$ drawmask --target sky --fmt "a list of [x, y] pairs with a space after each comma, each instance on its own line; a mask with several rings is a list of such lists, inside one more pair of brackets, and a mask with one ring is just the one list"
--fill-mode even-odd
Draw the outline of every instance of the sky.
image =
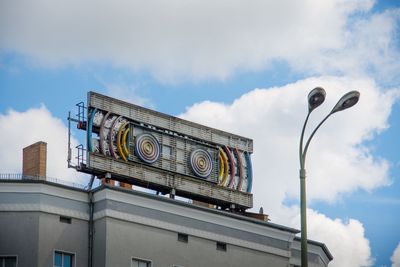
[[[251, 138], [254, 142], [253, 164], [254, 174], [254, 212], [262, 207], [274, 223], [300, 228], [299, 207], [299, 168], [298, 149], [300, 133], [307, 111], [307, 95], [314, 87], [323, 86], [327, 94], [325, 103], [312, 112], [306, 132], [306, 138], [346, 91], [357, 90], [361, 93], [360, 101], [352, 108], [333, 115], [318, 131], [310, 145], [306, 163], [307, 177], [308, 237], [325, 243], [335, 258], [330, 265], [334, 267], [371, 266], [400, 266], [400, 78], [400, 2], [395, 0], [376, 1], [366, 0], [239, 1], [235, 0], [211, 1], [207, 0], [93, 1], [4, 0], [0, 5], [0, 173], [22, 173], [22, 148], [38, 141], [48, 142], [48, 176], [82, 184], [88, 184], [88, 177], [67, 167], [67, 112], [76, 113], [75, 103], [86, 100], [87, 92], [91, 90], [172, 115]], [[85, 142], [83, 133], [72, 129], [72, 146]]]

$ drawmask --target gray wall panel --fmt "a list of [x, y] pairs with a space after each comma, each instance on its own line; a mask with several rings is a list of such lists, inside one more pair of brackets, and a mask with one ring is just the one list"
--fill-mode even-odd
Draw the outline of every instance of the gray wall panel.
[[290, 245], [289, 242], [245, 231], [238, 230], [206, 221], [202, 221], [169, 213], [124, 203], [111, 200], [103, 200], [95, 203], [95, 212], [97, 212], [106, 209], [110, 209], [125, 213], [133, 214], [136, 215], [170, 223], [200, 230], [207, 231], [212, 233], [225, 235], [231, 237], [265, 245], [284, 250], [288, 250]]
[[[105, 267], [106, 251], [106, 247], [107, 243], [106, 236], [107, 231], [106, 224], [106, 219], [104, 218], [105, 219], [100, 219], [95, 221], [94, 224], [94, 235], [93, 256], [93, 266], [98, 267]], [[120, 249], [123, 249], [122, 245]], [[131, 265], [126, 265], [129, 266]]]
[[31, 205], [36, 204], [53, 206], [59, 208], [64, 209], [68, 209], [83, 213], [88, 213], [88, 203], [79, 201], [61, 197], [62, 196], [54, 196], [41, 193], [1, 193], [0, 196], [1, 204], [26, 204]]
[[81, 220], [72, 218], [71, 224], [63, 223], [59, 220], [60, 216], [41, 212], [3, 212], [0, 212], [0, 255], [18, 255], [18, 266], [52, 266], [54, 250], [59, 250], [67, 252], [75, 253], [75, 259], [77, 266], [87, 266], [88, 244], [87, 238], [88, 234], [88, 222]]
[[74, 253], [75, 255], [76, 266], [87, 266], [88, 258], [88, 222], [81, 220], [72, 218], [71, 224], [60, 222], [60, 215], [41, 213], [39, 217], [39, 262], [38, 260], [39, 266], [52, 266], [54, 250], [57, 250]]
[[0, 255], [17, 255], [19, 267], [24, 266], [38, 266], [38, 251], [39, 213], [31, 212], [0, 212]]
[[290, 259], [227, 244], [227, 251], [223, 251], [217, 250], [215, 241], [189, 236], [189, 243], [184, 243], [177, 240], [177, 233], [160, 229], [118, 220], [107, 218], [107, 255], [106, 266], [129, 266], [132, 257], [151, 260], [153, 264], [152, 267], [161, 267], [177, 265], [195, 267], [214, 267], [227, 266], [234, 267], [253, 266], [251, 267], [264, 266], [287, 267]]

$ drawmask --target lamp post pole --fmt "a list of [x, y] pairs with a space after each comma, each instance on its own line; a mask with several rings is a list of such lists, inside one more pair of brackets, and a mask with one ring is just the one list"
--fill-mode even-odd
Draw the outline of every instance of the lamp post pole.
[[303, 150], [303, 142], [305, 130], [309, 117], [312, 111], [323, 103], [325, 99], [326, 94], [324, 89], [320, 87], [316, 87], [309, 93], [308, 98], [308, 113], [304, 122], [301, 134], [299, 150], [300, 170], [300, 205], [301, 227], [301, 267], [308, 267], [308, 259], [307, 236], [307, 220], [306, 207], [307, 209], [306, 200], [306, 173], [305, 166], [306, 154], [311, 140], [316, 132], [327, 119], [333, 114], [340, 111], [344, 110], [353, 106], [358, 102], [360, 95], [359, 91], [352, 91], [345, 94], [337, 103], [332, 110], [317, 126], [313, 131], [309, 137]]
[[305, 181], [306, 175], [304, 167], [303, 169], [300, 169], [300, 195], [301, 201], [300, 199], [301, 209], [301, 266], [304, 267], [308, 267], [308, 257], [307, 236], [307, 228], [306, 207], [306, 186]]

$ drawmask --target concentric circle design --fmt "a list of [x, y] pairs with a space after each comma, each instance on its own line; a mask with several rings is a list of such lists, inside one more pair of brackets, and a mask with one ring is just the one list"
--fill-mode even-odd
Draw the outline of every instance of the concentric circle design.
[[144, 133], [137, 136], [136, 139], [135, 152], [138, 157], [145, 162], [150, 164], [153, 163], [158, 160], [158, 159], [160, 155], [160, 146], [156, 138], [152, 135], [148, 133]]
[[222, 186], [227, 186], [229, 171], [229, 166], [228, 159], [226, 154], [220, 146], [219, 151], [219, 169], [218, 184]]
[[[119, 154], [124, 161], [127, 161], [127, 159], [129, 156], [129, 151], [126, 144], [127, 142], [127, 135], [129, 131], [130, 127], [129, 126], [129, 122], [125, 121], [120, 127], [118, 131], [116, 141], [117, 147]], [[122, 144], [121, 142], [122, 139]]]
[[211, 173], [213, 169], [213, 162], [210, 153], [205, 150], [201, 149], [196, 149], [191, 153], [190, 158], [190, 165], [192, 169], [195, 174], [196, 175], [202, 178], [207, 178]]

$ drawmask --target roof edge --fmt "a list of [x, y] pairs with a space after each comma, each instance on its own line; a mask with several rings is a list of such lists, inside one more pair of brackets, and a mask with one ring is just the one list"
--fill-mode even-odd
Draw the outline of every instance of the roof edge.
[[[333, 256], [327, 247], [324, 243], [313, 240], [308, 239], [307, 242], [309, 244], [315, 245], [321, 247], [324, 252], [327, 256], [330, 261], [334, 260], [333, 259]], [[301, 238], [297, 236], [296, 236], [294, 240], [300, 242], [301, 242]]]

